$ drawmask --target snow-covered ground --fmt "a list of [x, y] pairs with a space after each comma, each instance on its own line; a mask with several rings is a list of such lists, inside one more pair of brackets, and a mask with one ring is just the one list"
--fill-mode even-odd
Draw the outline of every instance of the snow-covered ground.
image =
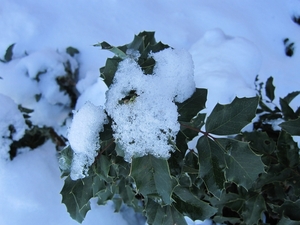
[[[57, 160], [55, 147], [51, 140], [33, 151], [26, 149], [12, 161], [7, 161], [7, 149], [10, 144], [8, 126], [14, 123], [16, 131], [11, 138], [17, 141], [27, 127], [17, 109], [18, 104], [35, 111], [30, 114], [33, 123], [40, 126], [52, 126], [62, 133], [66, 132], [70, 120], [65, 121], [70, 111], [71, 100], [59, 91], [59, 87], [52, 82], [64, 72], [65, 65], [69, 64], [71, 72], [75, 72], [78, 67], [80, 80], [77, 86], [80, 96], [75, 109], [80, 109], [88, 99], [96, 105], [104, 105], [106, 86], [99, 77], [99, 69], [112, 54], [94, 47], [97, 42], [106, 41], [114, 45], [122, 45], [131, 41], [134, 35], [144, 30], [156, 32], [156, 39], [177, 49], [189, 50], [194, 63], [194, 75], [196, 87], [208, 89], [207, 113], [217, 103], [228, 103], [236, 96], [252, 96], [256, 94], [254, 83], [257, 74], [261, 82], [265, 82], [269, 76], [273, 76], [277, 97], [284, 97], [288, 92], [300, 90], [300, 53], [298, 44], [300, 43], [300, 26], [291, 19], [300, 16], [300, 0], [273, 1], [233, 0], [219, 1], [215, 0], [191, 1], [138, 1], [66, 0], [62, 1], [56, 0], [0, 0], [0, 58], [4, 59], [6, 48], [15, 42], [12, 61], [0, 64], [0, 176], [0, 224], [7, 225], [39, 224], [52, 225], [62, 224], [67, 225], [78, 224], [69, 215], [61, 201], [60, 191], [63, 185]], [[144, 223], [143, 219], [124, 207], [122, 213], [115, 213], [111, 201], [105, 206], [99, 206], [92, 201], [92, 210], [88, 212], [83, 224], [93, 225], [126, 224], [132, 225]], [[286, 56], [284, 41], [287, 37], [289, 39], [287, 44], [294, 43], [295, 48], [292, 57]], [[70, 46], [76, 48], [81, 52], [73, 57], [64, 52]], [[191, 224], [203, 224], [208, 225], [212, 222], [208, 220], [204, 222], [198, 221], [187, 221]], [[292, 103], [293, 108], [300, 106], [300, 100], [298, 96]], [[67, 124], [64, 128], [59, 127], [63, 122]]]

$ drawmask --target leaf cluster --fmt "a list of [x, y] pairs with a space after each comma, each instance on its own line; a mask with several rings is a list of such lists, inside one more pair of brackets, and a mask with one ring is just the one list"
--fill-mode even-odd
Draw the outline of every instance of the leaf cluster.
[[[131, 163], [125, 162], [122, 147], [116, 144], [113, 138], [112, 121], [104, 126], [104, 131], [100, 133], [100, 148], [94, 163], [89, 169], [89, 175], [83, 179], [74, 181], [69, 178], [69, 166], [63, 172], [63, 176], [67, 176], [62, 191], [62, 201], [66, 206], [72, 218], [81, 223], [90, 209], [90, 198], [97, 198], [99, 204], [104, 204], [109, 200], [114, 201], [116, 211], [120, 210], [121, 205], [125, 204], [144, 214], [148, 224], [159, 225], [186, 225], [185, 215], [194, 220], [202, 220], [210, 218], [217, 222], [229, 224], [294, 224], [299, 223], [300, 219], [297, 213], [299, 208], [299, 177], [300, 172], [298, 147], [291, 135], [300, 135], [299, 128], [299, 118], [291, 120], [295, 115], [287, 110], [287, 106], [296, 94], [291, 94], [282, 100], [288, 103], [282, 103], [281, 109], [270, 109], [261, 97], [243, 98], [236, 98], [229, 104], [217, 104], [208, 116], [200, 111], [205, 108], [207, 97], [207, 89], [196, 89], [193, 95], [187, 100], [177, 105], [179, 115], [178, 120], [181, 126], [176, 138], [174, 146], [177, 150], [171, 153], [171, 157], [167, 160], [149, 155], [137, 158], [133, 158]], [[147, 75], [148, 68], [145, 63], [153, 68], [155, 62], [149, 64], [150, 60], [144, 54], [164, 49], [167, 45], [156, 43], [153, 32], [143, 32], [134, 37], [133, 43], [115, 48], [104, 41], [96, 45], [114, 52], [115, 57], [108, 59], [105, 66], [100, 69], [101, 75], [109, 87], [119, 64], [125, 57], [132, 57], [132, 53], [127, 50], [132, 49], [139, 52], [138, 62]], [[253, 120], [257, 114], [262, 117], [258, 120], [263, 124], [267, 123], [265, 119], [281, 113], [281, 119], [286, 121], [279, 125], [283, 128], [275, 138], [259, 127], [250, 132], [242, 132], [243, 128]], [[265, 90], [271, 102], [275, 99], [273, 81], [268, 79]], [[69, 164], [72, 160], [72, 150], [68, 147], [63, 150], [62, 155]], [[194, 148], [189, 147], [190, 140], [196, 143]], [[262, 83], [257, 93], [261, 94], [262, 88]]]

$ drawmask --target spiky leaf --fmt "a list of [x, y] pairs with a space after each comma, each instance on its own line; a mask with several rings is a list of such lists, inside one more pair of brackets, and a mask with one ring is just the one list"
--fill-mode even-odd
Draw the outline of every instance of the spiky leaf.
[[187, 224], [182, 214], [178, 212], [178, 211], [175, 207], [167, 205], [168, 206], [162, 206], [158, 203], [150, 199], [149, 198], [145, 208], [146, 210], [147, 223], [150, 225], [187, 225]]
[[253, 184], [261, 173], [264, 173], [264, 165], [261, 160], [261, 157], [253, 152], [249, 146], [248, 142], [243, 142], [231, 139], [222, 138], [215, 140], [225, 153], [226, 166], [225, 171], [226, 175], [226, 179], [235, 183], [240, 186], [243, 186], [246, 190], [250, 189]]
[[176, 103], [178, 108], [179, 117], [178, 120], [181, 121], [188, 122], [194, 117], [198, 114], [198, 112], [205, 108], [205, 104], [207, 99], [207, 89], [201, 89], [197, 88], [191, 97], [185, 101], [181, 103]]
[[219, 135], [225, 135], [236, 134], [240, 132], [242, 128], [252, 121], [255, 116], [258, 103], [258, 97], [246, 98], [238, 98], [236, 97], [232, 103], [224, 105], [218, 104], [214, 107], [213, 111], [207, 119], [206, 124], [206, 130], [207, 132]]
[[292, 135], [296, 135], [300, 136], [300, 116], [299, 118], [295, 120], [291, 120], [286, 122], [281, 123], [279, 126], [286, 131]]
[[224, 153], [222, 149], [212, 140], [206, 136], [202, 136], [198, 141], [197, 145], [199, 165], [199, 177], [202, 178], [207, 188], [215, 197], [219, 198], [224, 188], [225, 179], [223, 170], [225, 166], [224, 159]]
[[172, 202], [171, 197], [173, 189], [172, 179], [171, 177], [167, 160], [157, 158], [149, 154], [149, 155], [133, 159], [131, 167], [131, 175], [135, 181], [138, 192], [145, 196], [154, 196], [162, 200], [163, 204], [170, 205]]
[[91, 209], [90, 206], [90, 200], [93, 196], [93, 188], [92, 190], [93, 181], [92, 177], [88, 177], [74, 181], [69, 177], [68, 176], [65, 180], [63, 189], [61, 191], [62, 199], [62, 203], [66, 204], [67, 210], [72, 218], [80, 223], [84, 220], [85, 217], [87, 212]]
[[271, 103], [274, 99], [275, 97], [275, 86], [273, 84], [273, 77], [269, 77], [266, 83], [265, 92], [266, 90], [266, 95], [271, 101]]
[[204, 220], [214, 215], [217, 211], [217, 209], [209, 205], [208, 203], [201, 200], [196, 196], [192, 193], [190, 192], [188, 188], [184, 188], [180, 186], [177, 186], [174, 190], [174, 194], [179, 198], [176, 202], [175, 207], [181, 212], [185, 215], [189, 216], [189, 217], [194, 220], [201, 219], [199, 220]]

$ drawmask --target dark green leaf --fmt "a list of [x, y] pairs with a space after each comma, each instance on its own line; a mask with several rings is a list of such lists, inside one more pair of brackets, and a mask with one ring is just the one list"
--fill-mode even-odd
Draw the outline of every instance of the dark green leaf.
[[138, 51], [141, 53], [143, 52], [145, 48], [144, 43], [144, 38], [140, 36], [135, 35], [134, 38], [134, 40], [129, 44], [128, 45], [128, 49], [130, 49]]
[[258, 222], [261, 218], [262, 213], [265, 211], [266, 211], [265, 201], [262, 195], [258, 193], [255, 194], [249, 198], [244, 202], [242, 216], [245, 222], [245, 224], [258, 224]]
[[118, 68], [118, 66], [121, 60], [121, 59], [116, 57], [114, 58], [109, 58], [107, 59], [105, 67], [100, 68], [100, 71], [101, 75], [100, 75], [104, 80], [105, 84], [109, 87], [113, 81], [114, 76]]
[[296, 91], [294, 92], [289, 93], [285, 98], [284, 96], [283, 100], [285, 100], [289, 105], [291, 101], [300, 94], [300, 91]]
[[26, 108], [21, 105], [18, 105], [18, 109], [23, 113], [24, 113], [28, 114], [34, 112], [34, 110], [32, 109]]
[[198, 112], [205, 108], [205, 104], [207, 99], [207, 89], [201, 89], [197, 88], [191, 97], [185, 101], [181, 103], [176, 103], [178, 108], [179, 117], [178, 120], [181, 121], [188, 122], [194, 117], [198, 114]]
[[122, 59], [128, 58], [127, 57], [126, 53], [122, 51], [119, 47], [115, 47], [104, 41], [100, 43], [93, 45], [96, 47], [101, 47], [102, 49], [111, 51], [113, 53], [118, 57]]
[[145, 208], [146, 212], [147, 222], [150, 225], [187, 225], [187, 224], [183, 216], [175, 207], [167, 205], [168, 206], [162, 206], [158, 203], [150, 199], [149, 198]]
[[69, 177], [68, 176], [65, 180], [63, 189], [61, 191], [62, 199], [62, 203], [66, 204], [67, 210], [72, 218], [80, 223], [84, 220], [85, 217], [87, 212], [91, 209], [90, 206], [90, 200], [93, 196], [93, 188], [92, 190], [93, 181], [92, 177], [88, 177], [74, 181]]
[[212, 216], [217, 212], [217, 209], [209, 205], [208, 203], [201, 200], [196, 196], [192, 193], [190, 192], [188, 188], [184, 188], [180, 186], [177, 186], [174, 190], [174, 194], [179, 198], [176, 202], [175, 207], [180, 210], [179, 211], [185, 215], [189, 216], [189, 217], [194, 220], [201, 219], [199, 220], [204, 220], [211, 217]]
[[290, 134], [282, 130], [280, 133], [277, 144], [277, 149], [278, 149], [277, 153], [279, 162], [282, 164], [286, 167], [292, 167], [290, 168], [297, 166], [299, 163], [299, 151], [298, 144], [295, 142], [294, 141]]
[[275, 96], [274, 92], [275, 90], [275, 86], [273, 84], [273, 77], [269, 77], [266, 83], [265, 92], [266, 90], [266, 95], [271, 101], [272, 102], [274, 100]]
[[198, 141], [197, 145], [199, 165], [199, 177], [202, 178], [207, 188], [215, 197], [220, 198], [222, 192], [224, 188], [225, 179], [223, 170], [225, 166], [224, 159], [224, 153], [220, 147], [216, 143], [206, 136], [202, 136]]
[[294, 111], [284, 99], [280, 98], [280, 104], [283, 115], [285, 120], [296, 119], [297, 119], [297, 116]]
[[291, 219], [292, 220], [298, 221], [299, 224], [300, 220], [300, 213], [299, 215], [300, 209], [300, 199], [299, 199], [295, 202], [294, 202], [287, 200], [283, 203], [277, 211], [281, 214], [282, 214], [287, 217]]
[[206, 130], [207, 132], [219, 135], [225, 135], [236, 134], [240, 132], [243, 127], [250, 123], [255, 116], [258, 103], [258, 97], [246, 98], [238, 98], [236, 97], [232, 103], [224, 105], [217, 104], [210, 115], [207, 119], [206, 124]]
[[131, 171], [131, 175], [135, 181], [138, 192], [145, 196], [155, 196], [161, 199], [164, 204], [171, 205], [172, 201], [171, 197], [173, 189], [172, 179], [171, 177], [167, 160], [157, 158], [151, 155], [141, 157], [132, 159]]
[[73, 57], [74, 55], [79, 54], [79, 50], [75, 48], [70, 46], [71, 47], [66, 48], [66, 52], [71, 56]]
[[286, 217], [282, 217], [278, 223], [276, 224], [279, 225], [299, 225], [299, 221], [300, 223], [299, 219], [298, 221], [292, 220]]
[[261, 160], [261, 157], [255, 154], [250, 148], [248, 143], [235, 140], [222, 138], [223, 139], [217, 139], [216, 141], [226, 154], [225, 153], [226, 167], [225, 171], [226, 179], [235, 183], [240, 186], [242, 186], [246, 189], [249, 190], [260, 174], [265, 172], [264, 169], [264, 165]]
[[5, 62], [8, 62], [12, 60], [13, 53], [13, 49], [15, 44], [16, 43], [12, 44], [7, 48], [4, 58]]
[[297, 119], [281, 123], [279, 126], [286, 131], [292, 135], [296, 135], [300, 136], [300, 117]]

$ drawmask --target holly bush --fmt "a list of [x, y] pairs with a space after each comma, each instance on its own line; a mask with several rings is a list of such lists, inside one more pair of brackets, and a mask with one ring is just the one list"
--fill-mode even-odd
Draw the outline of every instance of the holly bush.
[[[66, 147], [61, 153], [61, 157], [67, 165], [63, 168], [64, 185], [61, 191], [62, 201], [66, 206], [72, 218], [81, 223], [90, 209], [90, 198], [97, 198], [98, 204], [103, 205], [110, 199], [114, 202], [115, 210], [119, 211], [123, 203], [130, 206], [137, 212], [143, 213], [147, 219], [147, 224], [164, 225], [186, 225], [185, 215], [194, 220], [202, 220], [210, 218], [214, 221], [227, 224], [298, 224], [300, 220], [299, 214], [300, 204], [300, 177], [299, 148], [292, 135], [300, 135], [300, 109], [295, 111], [288, 105], [300, 92], [293, 92], [280, 100], [280, 107], [274, 106], [273, 101], [275, 99], [273, 79], [269, 78], [264, 88], [262, 83], [258, 84], [258, 93], [256, 97], [246, 98], [236, 98], [229, 104], [217, 104], [208, 116], [201, 112], [205, 107], [207, 96], [207, 90], [198, 88], [194, 92], [191, 97], [182, 102], [176, 102], [180, 129], [176, 136], [176, 140], [168, 140], [175, 150], [170, 152], [170, 158], [155, 157], [151, 154], [133, 158], [129, 161], [124, 159], [124, 149], [114, 137], [114, 118], [108, 116], [108, 120], [99, 136], [100, 147], [94, 162], [90, 167], [86, 177], [76, 180], [70, 179], [70, 165], [74, 154], [70, 146]], [[139, 53], [134, 59], [147, 77], [153, 73], [156, 62], [151, 54], [171, 47], [160, 42], [155, 42], [154, 32], [142, 32], [134, 37], [132, 42], [123, 46], [115, 47], [105, 42], [95, 45], [114, 53], [114, 57], [107, 59], [105, 66], [100, 69], [101, 76], [110, 89], [113, 83], [115, 75], [121, 62], [132, 55], [128, 50], [133, 50]], [[120, 100], [119, 104], [127, 104], [140, 96], [133, 89], [126, 97]], [[253, 129], [242, 130], [254, 120]], [[271, 124], [281, 120], [277, 131]], [[190, 147], [189, 141], [196, 142], [195, 147]], [[266, 94], [262, 93], [265, 89]]]

